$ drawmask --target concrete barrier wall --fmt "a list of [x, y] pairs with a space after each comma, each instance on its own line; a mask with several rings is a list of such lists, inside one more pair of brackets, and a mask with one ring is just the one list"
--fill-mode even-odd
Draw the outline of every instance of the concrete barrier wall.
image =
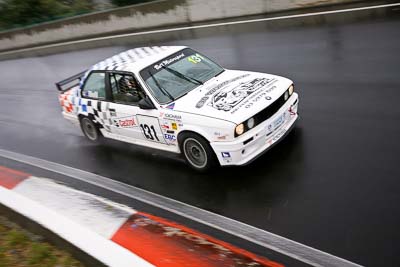
[[131, 31], [140, 31], [153, 28], [166, 27], [176, 25], [185, 25], [193, 23], [217, 19], [224, 19], [242, 16], [254, 15], [322, 5], [358, 2], [357, 0], [162, 0], [149, 3], [136, 5], [93, 14], [85, 15], [10, 31], [0, 32], [0, 51], [4, 51], [70, 40], [74, 40]]

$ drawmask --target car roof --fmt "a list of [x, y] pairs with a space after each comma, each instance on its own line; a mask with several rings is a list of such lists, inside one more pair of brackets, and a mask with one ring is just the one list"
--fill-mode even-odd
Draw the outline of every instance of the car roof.
[[141, 47], [128, 50], [120, 53], [104, 60], [92, 66], [90, 70], [112, 70], [123, 71], [138, 72], [149, 65], [158, 61], [168, 56], [187, 47], [184, 46], [153, 46], [151, 47]]

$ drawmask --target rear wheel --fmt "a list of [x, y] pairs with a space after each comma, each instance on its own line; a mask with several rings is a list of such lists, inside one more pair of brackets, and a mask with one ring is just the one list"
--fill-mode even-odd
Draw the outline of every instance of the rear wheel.
[[180, 140], [179, 144], [183, 155], [186, 161], [191, 167], [197, 171], [202, 172], [206, 172], [212, 169], [217, 166], [217, 160], [215, 155], [208, 141], [202, 137], [196, 134], [192, 133], [182, 133], [179, 138]]
[[80, 120], [80, 122], [82, 131], [87, 138], [91, 141], [94, 142], [98, 142], [101, 138], [102, 137], [100, 132], [99, 132], [98, 128], [94, 122], [90, 119], [86, 117], [85, 117]]

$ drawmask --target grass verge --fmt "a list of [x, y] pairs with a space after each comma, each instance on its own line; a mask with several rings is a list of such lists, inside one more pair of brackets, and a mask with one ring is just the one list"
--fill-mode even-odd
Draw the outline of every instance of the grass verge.
[[75, 259], [68, 253], [44, 241], [42, 237], [33, 234], [23, 229], [2, 216], [0, 216], [0, 267], [25, 267], [30, 266], [39, 267], [55, 267], [53, 266], [62, 267], [84, 267], [84, 265]]

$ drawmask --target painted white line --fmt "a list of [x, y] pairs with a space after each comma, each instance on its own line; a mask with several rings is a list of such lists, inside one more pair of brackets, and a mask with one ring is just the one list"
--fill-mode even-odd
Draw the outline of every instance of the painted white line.
[[359, 265], [335, 256], [302, 244], [246, 224], [181, 202], [126, 184], [95, 174], [57, 163], [13, 152], [0, 149], [0, 156], [9, 159], [64, 175], [105, 189], [168, 211], [181, 216], [238, 237], [261, 246], [265, 247], [314, 266], [327, 267], [355, 267]]
[[85, 227], [82, 226], [66, 217], [45, 207], [39, 203], [23, 196], [11, 190], [6, 189], [0, 186], [0, 203], [6, 206], [20, 214], [38, 223], [93, 257], [108, 266], [123, 267], [129, 267], [133, 266], [144, 267], [154, 267], [150, 264], [130, 251], [109, 240]]
[[73, 41], [62, 42], [54, 44], [46, 45], [29, 48], [19, 49], [0, 53], [0, 56], [23, 52], [63, 46], [68, 45], [97, 41], [136, 36], [153, 34], [196, 29], [224, 26], [240, 24], [257, 23], [255, 22], [273, 21], [277, 20], [298, 18], [333, 14], [353, 12], [374, 9], [393, 7], [400, 6], [400, 3], [395, 3], [391, 4], [387, 4], [353, 8], [327, 11], [315, 12], [300, 14], [281, 16], [266, 18], [246, 20], [217, 23], [192, 26], [187, 26], [156, 30], [147, 31], [124, 34], [113, 35], [109, 36], [85, 39]]

